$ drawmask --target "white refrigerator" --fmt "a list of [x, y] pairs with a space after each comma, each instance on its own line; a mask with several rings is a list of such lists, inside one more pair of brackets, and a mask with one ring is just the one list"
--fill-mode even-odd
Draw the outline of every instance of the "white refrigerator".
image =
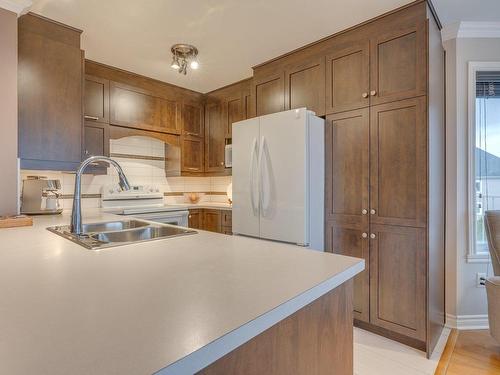
[[236, 234], [291, 243], [317, 250], [324, 251], [324, 120], [305, 108], [301, 108], [254, 118], [234, 123], [232, 127], [232, 145], [233, 233]]

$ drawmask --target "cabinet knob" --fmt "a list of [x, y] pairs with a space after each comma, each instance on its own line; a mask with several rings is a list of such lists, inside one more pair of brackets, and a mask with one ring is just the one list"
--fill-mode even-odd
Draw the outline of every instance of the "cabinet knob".
[[362, 233], [362, 238], [367, 238], [368, 236], [369, 235], [365, 232]]
[[362, 95], [363, 98], [368, 98], [368, 96], [369, 96], [367, 92], [363, 92]]
[[192, 218], [192, 215], [188, 215], [188, 218]]
[[373, 233], [371, 233], [370, 236], [371, 239], [375, 239], [376, 237], [377, 236]]
[[376, 96], [377, 94], [378, 93], [374, 90], [373, 89], [370, 93], [371, 96]]
[[368, 213], [367, 209], [362, 209], [362, 214], [365, 215]]
[[219, 163], [221, 164], [219, 165], [224, 166], [224, 162], [223, 161]]
[[371, 215], [375, 215], [376, 214], [376, 210], [375, 209], [371, 209], [370, 212]]

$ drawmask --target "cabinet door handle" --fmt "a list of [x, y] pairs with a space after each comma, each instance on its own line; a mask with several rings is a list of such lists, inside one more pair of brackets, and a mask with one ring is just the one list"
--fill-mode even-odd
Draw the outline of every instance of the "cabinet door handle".
[[99, 120], [99, 117], [93, 116], [84, 115], [84, 117], [86, 120], [90, 120], [97, 121]]
[[198, 134], [196, 133], [188, 132], [184, 133], [189, 136], [198, 136]]
[[363, 98], [368, 98], [368, 96], [369, 96], [367, 92], [363, 92], [362, 95]]
[[371, 239], [375, 239], [376, 237], [377, 236], [373, 233], [371, 233], [370, 236]]
[[365, 232], [362, 233], [362, 238], [367, 238], [368, 236], [369, 235]]
[[376, 210], [375, 209], [371, 209], [370, 212], [371, 215], [375, 215], [376, 214]]
[[186, 167], [187, 170], [192, 170], [197, 171], [200, 169], [191, 167]]
[[368, 213], [367, 209], [362, 209], [362, 214], [365, 215]]
[[370, 93], [371, 96], [376, 96], [377, 94], [378, 93], [374, 90], [373, 89]]

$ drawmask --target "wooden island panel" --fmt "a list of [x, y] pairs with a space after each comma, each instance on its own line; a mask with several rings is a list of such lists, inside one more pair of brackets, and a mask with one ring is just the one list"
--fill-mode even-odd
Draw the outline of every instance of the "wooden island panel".
[[351, 279], [255, 337], [197, 373], [199, 375], [233, 374], [244, 375], [300, 375], [304, 374], [313, 375], [324, 375], [328, 374], [343, 375], [353, 375], [353, 369], [353, 288]]

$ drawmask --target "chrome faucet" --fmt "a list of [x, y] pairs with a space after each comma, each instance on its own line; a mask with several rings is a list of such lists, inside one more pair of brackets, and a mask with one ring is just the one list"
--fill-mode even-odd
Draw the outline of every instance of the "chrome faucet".
[[115, 161], [108, 157], [102, 156], [93, 156], [83, 161], [76, 172], [75, 183], [74, 196], [71, 219], [70, 229], [72, 234], [81, 235], [83, 231], [82, 225], [81, 206], [81, 177], [87, 166], [93, 163], [101, 161], [107, 162], [110, 165], [114, 166], [118, 173], [119, 179], [119, 184], [122, 190], [130, 190], [130, 185], [120, 165]]

